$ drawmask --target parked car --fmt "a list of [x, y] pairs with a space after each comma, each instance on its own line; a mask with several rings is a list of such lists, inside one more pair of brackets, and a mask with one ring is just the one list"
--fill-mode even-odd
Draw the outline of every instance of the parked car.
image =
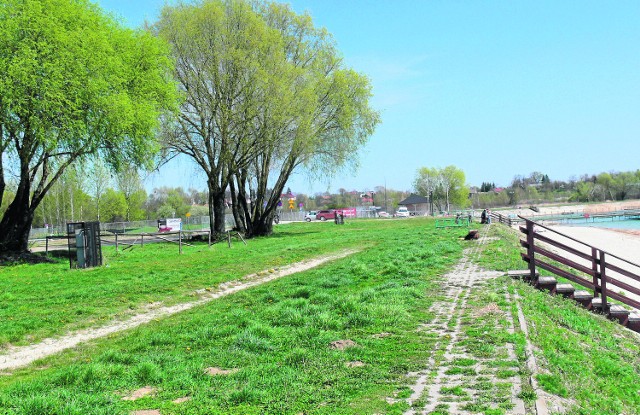
[[378, 211], [378, 217], [385, 218], [386, 218], [390, 217], [389, 213], [388, 213], [384, 211], [380, 211], [379, 213]]
[[335, 211], [333, 210], [319, 210], [316, 215], [316, 219], [318, 219], [322, 221], [326, 221], [327, 219], [331, 219], [331, 220], [335, 219]]
[[316, 220], [317, 212], [318, 211], [308, 211], [304, 218], [305, 221], [310, 222], [313, 220]]
[[398, 217], [409, 217], [410, 215], [410, 213], [407, 208], [408, 207], [402, 206], [397, 209], [395, 216]]

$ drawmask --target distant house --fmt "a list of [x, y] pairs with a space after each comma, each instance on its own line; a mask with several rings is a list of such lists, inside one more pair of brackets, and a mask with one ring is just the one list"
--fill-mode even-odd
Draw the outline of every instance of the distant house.
[[428, 198], [415, 194], [411, 194], [410, 196], [403, 200], [397, 204], [401, 206], [406, 206], [410, 212], [427, 212], [429, 209], [429, 202]]

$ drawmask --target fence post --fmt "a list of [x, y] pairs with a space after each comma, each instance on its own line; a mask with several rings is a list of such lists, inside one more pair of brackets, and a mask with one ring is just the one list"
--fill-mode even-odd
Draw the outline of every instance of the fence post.
[[117, 254], [118, 251], [118, 233], [115, 233], [115, 248]]
[[141, 247], [144, 247], [144, 234], [141, 234]]
[[527, 231], [527, 245], [528, 243], [527, 253], [529, 260], [530, 281], [536, 281], [535, 275], [536, 275], [534, 243], [534, 223], [528, 219], [526, 223]]
[[592, 270], [594, 274], [593, 277], [594, 292], [594, 296], [596, 299], [599, 295], [599, 287], [600, 287], [598, 274], [599, 276], [598, 267], [598, 259], [597, 248], [593, 247], [592, 248]]
[[179, 234], [179, 253], [182, 254], [182, 232], [180, 229]]
[[600, 273], [601, 281], [602, 303], [602, 307], [604, 313], [608, 310], [607, 299], [607, 290], [606, 269], [605, 252], [600, 251]]
[[45, 236], [45, 255], [48, 255], [49, 237], [49, 236]]

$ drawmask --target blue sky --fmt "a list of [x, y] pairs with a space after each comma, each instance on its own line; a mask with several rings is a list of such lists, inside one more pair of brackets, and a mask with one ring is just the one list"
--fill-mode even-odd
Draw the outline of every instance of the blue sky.
[[[324, 26], [334, 37], [347, 65], [369, 76], [374, 88], [373, 106], [381, 112], [382, 122], [361, 153], [359, 171], [341, 173], [329, 181], [309, 182], [302, 173], [295, 176], [289, 183], [294, 192], [312, 193], [341, 188], [365, 190], [381, 185], [400, 190], [410, 190], [418, 168], [454, 165], [464, 170], [469, 184], [478, 186], [485, 181], [508, 186], [514, 175], [540, 171], [555, 179], [564, 180], [587, 173], [640, 169], [640, 1], [426, 1], [301, 0], [289, 2], [297, 12], [309, 11], [317, 26]], [[120, 16], [129, 26], [138, 26], [146, 19], [153, 22], [165, 0], [99, 0], [99, 4], [106, 10]], [[147, 188], [163, 185], [204, 188], [204, 181], [188, 162], [182, 161], [165, 168], [147, 180]]]

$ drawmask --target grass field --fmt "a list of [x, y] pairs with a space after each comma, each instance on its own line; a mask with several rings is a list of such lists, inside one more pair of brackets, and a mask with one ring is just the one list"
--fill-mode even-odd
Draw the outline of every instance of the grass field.
[[[488, 288], [492, 292], [506, 289], [512, 294], [517, 292], [521, 298], [520, 305], [528, 323], [529, 340], [534, 346], [540, 370], [534, 375], [542, 389], [551, 394], [567, 400], [568, 414], [593, 415], [640, 414], [640, 336], [601, 316], [592, 313], [580, 307], [572, 300], [552, 296], [534, 289], [530, 285], [504, 277], [493, 281]], [[519, 258], [517, 231], [501, 226], [492, 226], [491, 235], [498, 238], [487, 245], [480, 261], [485, 267], [501, 270], [526, 268]], [[515, 303], [510, 305], [515, 318]]]
[[[154, 244], [120, 253], [105, 250], [106, 266], [91, 270], [68, 270], [68, 263], [0, 268], [0, 343], [5, 349], [10, 345], [22, 345], [82, 327], [91, 327], [141, 311], [149, 302], [177, 303], [192, 300], [194, 291], [293, 262], [350, 249], [362, 249], [352, 256], [223, 298], [136, 329], [91, 342], [37, 362], [28, 367], [0, 375], [0, 415], [41, 415], [129, 414], [141, 409], [155, 409], [164, 414], [400, 414], [409, 408], [405, 402], [387, 398], [407, 396], [408, 373], [425, 367], [437, 351], [435, 336], [417, 328], [432, 318], [429, 308], [437, 300], [443, 276], [462, 255], [462, 248], [470, 243], [461, 240], [467, 229], [435, 229], [432, 219], [414, 218], [406, 220], [353, 220], [340, 227], [330, 223], [290, 224], [277, 227], [275, 237], [252, 240], [243, 244], [188, 247], [180, 257], [174, 246]], [[542, 294], [520, 282], [499, 278], [477, 288], [470, 305], [477, 308], [490, 301], [514, 316], [516, 304], [505, 299], [518, 292], [542, 372], [534, 374], [544, 390], [569, 401], [568, 414], [636, 414], [640, 405], [639, 343], [636, 337], [615, 324], [579, 308], [569, 301]], [[519, 362], [495, 360], [503, 376], [526, 375], [523, 333], [507, 334], [504, 321], [494, 315], [479, 319], [471, 313], [465, 315], [466, 347], [478, 359], [491, 354], [493, 345], [514, 344]], [[492, 225], [490, 233], [495, 239], [488, 243], [478, 261], [486, 268], [501, 270], [520, 268], [515, 234], [498, 225]], [[463, 361], [453, 368], [487, 391], [486, 401], [504, 402], [501, 410], [488, 410], [482, 405], [468, 407], [473, 413], [506, 414], [509, 407], [505, 391], [494, 389], [481, 374], [472, 373]], [[151, 394], [138, 400], [122, 400], [143, 387], [150, 387]], [[535, 398], [535, 391], [526, 388], [521, 395], [530, 404]], [[353, 346], [342, 350], [330, 346], [340, 340]]]

